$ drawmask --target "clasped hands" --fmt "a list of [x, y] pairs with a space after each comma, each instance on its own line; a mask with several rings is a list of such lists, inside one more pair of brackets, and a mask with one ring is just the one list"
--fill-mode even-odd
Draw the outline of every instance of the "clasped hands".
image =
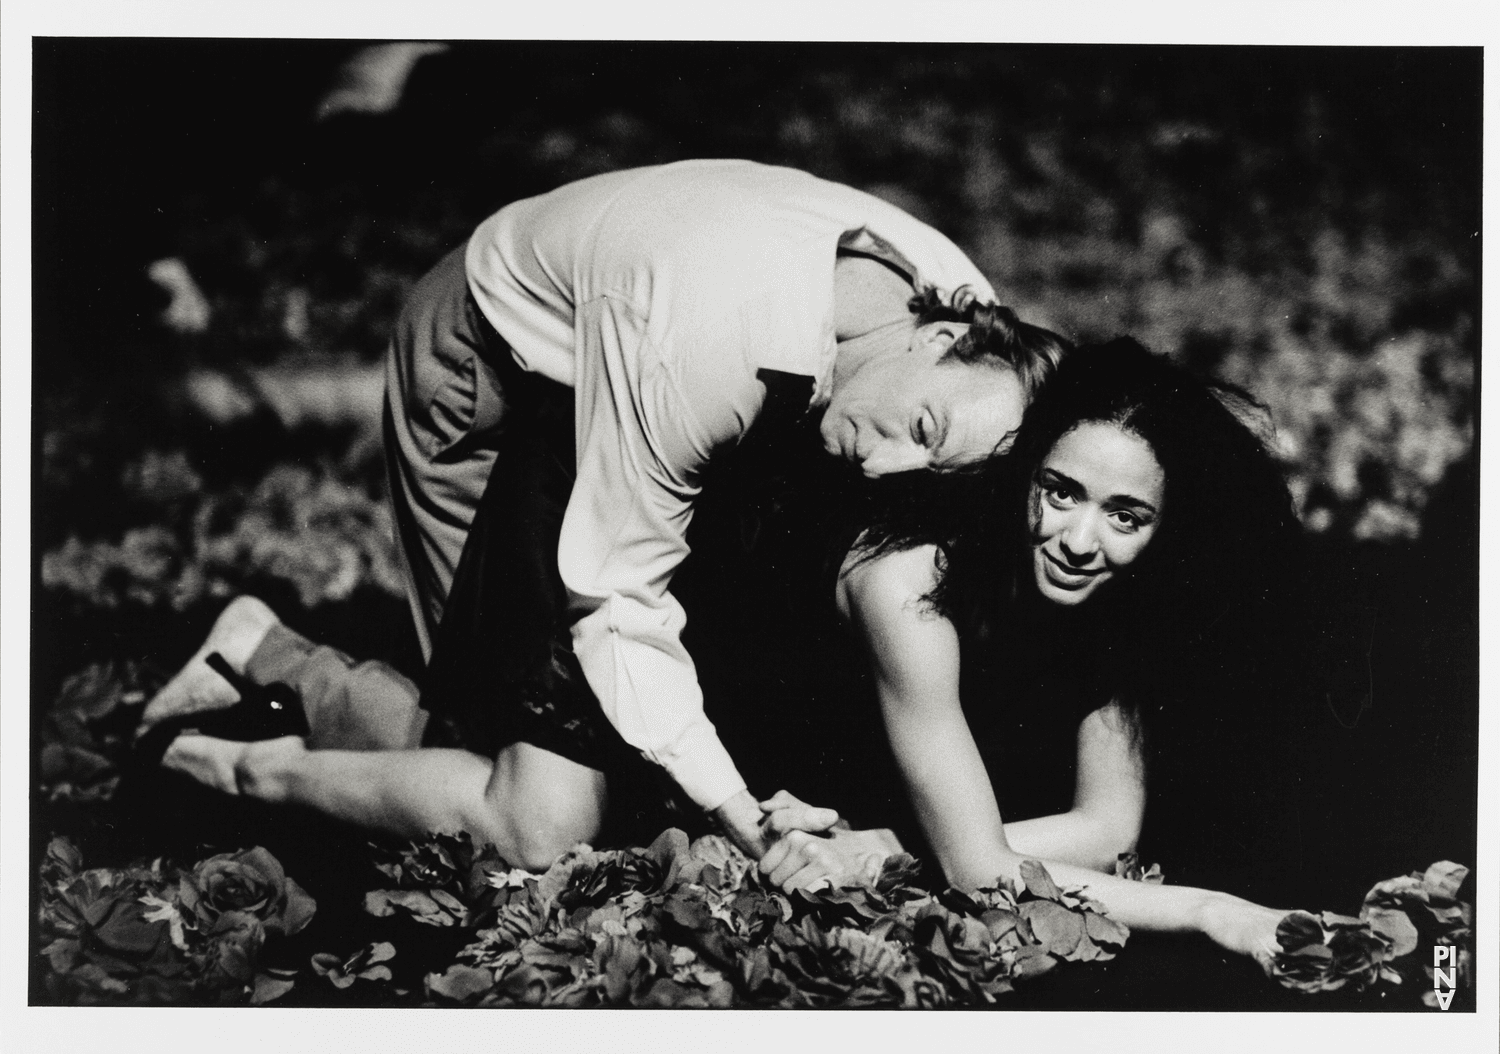
[[890, 829], [851, 830], [832, 809], [810, 806], [783, 789], [769, 799], [758, 803], [764, 815], [759, 826], [768, 847], [758, 864], [760, 871], [782, 890], [834, 888], [850, 885], [872, 885], [878, 878], [885, 858], [903, 849]]

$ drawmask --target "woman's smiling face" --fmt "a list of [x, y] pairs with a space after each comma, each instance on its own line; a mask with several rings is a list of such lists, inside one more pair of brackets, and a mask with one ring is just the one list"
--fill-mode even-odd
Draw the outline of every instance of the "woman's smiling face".
[[1108, 422], [1086, 422], [1065, 433], [1053, 446], [1033, 482], [1031, 498], [1033, 573], [1039, 593], [1051, 602], [1066, 606], [1080, 604], [1139, 557], [1157, 530], [1163, 513], [1165, 474], [1149, 444], [1136, 435]]

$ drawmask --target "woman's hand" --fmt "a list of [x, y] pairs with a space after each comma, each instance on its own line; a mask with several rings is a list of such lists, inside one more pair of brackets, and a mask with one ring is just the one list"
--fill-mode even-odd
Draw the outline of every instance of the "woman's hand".
[[759, 869], [783, 890], [834, 888], [853, 885], [872, 885], [878, 880], [883, 862], [890, 854], [902, 851], [900, 844], [891, 831], [882, 829], [860, 831], [837, 829], [823, 835], [794, 830], [774, 842], [760, 862]]
[[1201, 914], [1201, 929], [1208, 937], [1227, 950], [1252, 957], [1269, 976], [1276, 955], [1283, 950], [1276, 938], [1277, 927], [1291, 911], [1266, 908], [1242, 899], [1222, 894], [1212, 894]]
[[[801, 829], [789, 829], [774, 841], [760, 861], [759, 870], [785, 891], [873, 884], [879, 877], [884, 859], [903, 849], [892, 832], [886, 829], [857, 831], [842, 827], [815, 834]], [[793, 806], [782, 806], [768, 815], [768, 823], [809, 822], [833, 811], [810, 808], [797, 801]]]
[[882, 862], [890, 853], [902, 851], [899, 843], [889, 830], [851, 831], [835, 810], [809, 805], [783, 789], [759, 804], [765, 815], [761, 823], [762, 834], [771, 843], [759, 866], [775, 884], [789, 892], [797, 888], [812, 889], [858, 884], [871, 884], [878, 879]]

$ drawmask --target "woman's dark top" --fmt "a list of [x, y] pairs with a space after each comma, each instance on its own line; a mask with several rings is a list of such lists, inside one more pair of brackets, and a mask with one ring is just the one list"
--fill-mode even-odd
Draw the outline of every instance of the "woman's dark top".
[[[862, 643], [840, 622], [833, 601], [838, 568], [859, 530], [868, 485], [823, 451], [799, 379], [768, 375], [768, 408], [737, 450], [714, 461], [688, 535], [692, 551], [672, 585], [689, 616], [683, 640], [696, 661], [708, 715], [757, 796], [785, 787], [811, 803], [836, 807], [854, 826], [890, 826], [913, 852], [926, 850], [887, 740]], [[602, 841], [648, 841], [666, 825], [706, 831], [703, 815], [679, 801], [669, 778], [624, 745], [601, 714], [567, 645], [564, 591], [549, 558], [570, 483], [569, 405], [536, 399], [537, 420], [512, 432], [464, 554], [424, 688], [424, 704], [434, 711], [427, 741], [491, 755], [508, 741], [525, 740], [607, 772], [612, 810]], [[1266, 612], [1229, 606], [1184, 665], [1162, 673], [1152, 691], [1140, 690], [1150, 793], [1141, 854], [1162, 864], [1172, 881], [1252, 892], [1260, 875], [1305, 867], [1298, 799], [1298, 714], [1305, 696], [1266, 631]], [[1014, 616], [1001, 636], [962, 626], [964, 709], [1007, 821], [1066, 811], [1071, 805], [1078, 723], [1116, 691], [1078, 636]]]

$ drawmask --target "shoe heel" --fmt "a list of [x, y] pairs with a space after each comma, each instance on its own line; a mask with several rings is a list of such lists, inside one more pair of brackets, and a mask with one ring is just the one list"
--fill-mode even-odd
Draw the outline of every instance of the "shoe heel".
[[205, 658], [206, 663], [228, 682], [240, 695], [240, 703], [223, 712], [223, 725], [215, 732], [204, 726], [203, 731], [223, 737], [251, 741], [290, 735], [307, 736], [310, 730], [299, 693], [282, 681], [260, 686], [233, 670], [220, 653], [212, 652]]
[[235, 672], [219, 652], [212, 652], [205, 659], [206, 664], [217, 673], [233, 687], [240, 696], [242, 701], [246, 700], [256, 686], [242, 675]]

